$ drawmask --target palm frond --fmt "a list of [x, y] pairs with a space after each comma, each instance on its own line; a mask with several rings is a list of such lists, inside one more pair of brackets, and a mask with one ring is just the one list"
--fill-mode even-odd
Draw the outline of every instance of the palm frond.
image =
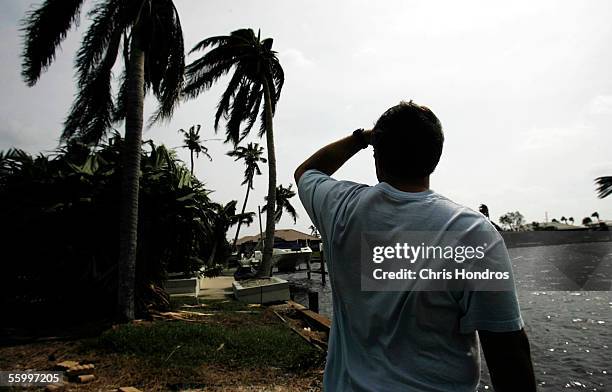
[[275, 106], [280, 99], [281, 92], [284, 85], [284, 71], [275, 55], [271, 63], [272, 78], [275, 86], [275, 98], [274, 96]]
[[249, 94], [249, 101], [247, 107], [247, 123], [246, 127], [242, 130], [241, 138], [245, 137], [249, 134], [257, 119], [259, 113], [261, 102], [263, 97], [263, 93], [261, 90], [261, 83], [253, 83], [251, 90]]
[[153, 93], [159, 101], [159, 107], [150, 120], [150, 124], [160, 120], [166, 120], [170, 118], [179, 102], [184, 82], [185, 61], [183, 33], [178, 12], [171, 0], [163, 0], [154, 4], [160, 4], [154, 10], [154, 15], [160, 22], [155, 25], [148, 49], [148, 62], [147, 66], [149, 78]]
[[230, 103], [239, 88], [242, 78], [242, 73], [240, 69], [236, 69], [228, 85], [217, 106], [217, 111], [215, 115], [214, 129], [217, 131], [220, 120], [222, 116], [227, 116], [231, 108]]
[[209, 69], [204, 67], [197, 68], [194, 62], [187, 67], [185, 72], [186, 82], [183, 91], [183, 96], [187, 98], [195, 98], [201, 93], [210, 89], [217, 80], [226, 74], [230, 72], [235, 63], [234, 60], [229, 60], [225, 62], [217, 64], [213, 67]]
[[226, 124], [226, 142], [231, 141], [235, 146], [241, 141], [240, 124], [246, 116], [248, 100], [248, 96], [250, 89], [248, 84], [242, 83], [234, 97], [230, 112], [230, 116]]
[[120, 80], [120, 86], [117, 95], [115, 99], [115, 109], [113, 115], [113, 122], [117, 122], [121, 121], [126, 118], [127, 102], [128, 87], [127, 80], [127, 73], [129, 57], [130, 38], [125, 31], [124, 33], [122, 42], [123, 46], [123, 52], [124, 68]]
[[595, 180], [598, 186], [597, 190], [598, 194], [598, 197], [603, 199], [604, 198], [612, 194], [612, 176], [602, 176], [604, 177], [599, 177]]
[[115, 31], [106, 50], [103, 61], [90, 73], [79, 90], [70, 112], [64, 124], [62, 139], [67, 140], [73, 137], [77, 137], [88, 144], [97, 144], [111, 127], [114, 110], [111, 85], [112, 77], [112, 69], [117, 57], [121, 39], [121, 31]]
[[29, 86], [33, 86], [40, 77], [41, 73], [47, 69], [55, 58], [56, 51], [72, 27], [78, 23], [83, 0], [46, 0], [42, 5], [28, 13], [22, 24], [21, 30], [24, 34], [24, 49], [22, 55], [22, 75], [25, 81]]
[[203, 50], [210, 46], [220, 46], [228, 44], [232, 41], [232, 37], [226, 36], [214, 36], [205, 39], [196, 44], [193, 49], [188, 53], [191, 54], [198, 51]]
[[78, 85], [82, 86], [87, 80], [90, 72], [95, 69], [104, 54], [113, 34], [116, 29], [124, 30], [126, 26], [120, 22], [121, 18], [119, 12], [123, 1], [119, 0], [109, 0], [111, 1], [101, 2], [92, 10], [87, 14], [92, 22], [84, 36], [80, 47], [77, 52], [75, 64], [78, 76]]
[[285, 208], [290, 217], [294, 220], [294, 223], [298, 222], [297, 221], [297, 217], [298, 217], [297, 213], [295, 209], [291, 204], [287, 203], [285, 206]]

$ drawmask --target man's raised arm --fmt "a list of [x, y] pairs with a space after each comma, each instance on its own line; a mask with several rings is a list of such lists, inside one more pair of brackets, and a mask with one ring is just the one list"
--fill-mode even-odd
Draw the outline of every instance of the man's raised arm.
[[330, 176], [338, 170], [343, 164], [364, 147], [365, 142], [366, 146], [370, 144], [372, 131], [370, 130], [361, 131], [361, 136], [354, 134], [327, 145], [316, 152], [299, 166], [294, 173], [294, 178], [297, 184], [301, 176], [308, 170], [314, 169], [322, 172]]

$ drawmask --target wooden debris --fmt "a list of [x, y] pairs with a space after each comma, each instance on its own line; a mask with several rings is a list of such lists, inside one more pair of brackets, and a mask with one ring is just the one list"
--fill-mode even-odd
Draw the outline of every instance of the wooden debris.
[[83, 365], [78, 365], [67, 370], [67, 374], [69, 377], [74, 376], [76, 376], [86, 374], [91, 374], [95, 367], [93, 364], [85, 364]]
[[64, 361], [59, 363], [55, 365], [55, 369], [57, 370], [66, 371], [69, 369], [79, 365], [79, 362], [77, 361], [73, 361], [67, 360], [69, 361]]
[[142, 391], [134, 387], [121, 387], [116, 390], [118, 392], [142, 392]]
[[318, 325], [318, 326], [324, 330], [329, 331], [331, 327], [331, 321], [327, 318], [319, 314], [307, 309], [299, 309], [298, 311], [304, 315], [308, 320], [313, 322]]
[[187, 316], [199, 317], [204, 316], [211, 315], [213, 314], [205, 314], [197, 312], [183, 311], [181, 310], [177, 312], [151, 312], [152, 318], [157, 320], [161, 319], [166, 320], [175, 320], [191, 322], [197, 322], [199, 321], [188, 317]]
[[275, 310], [273, 310], [273, 313], [284, 323], [286, 323], [286, 320]]
[[77, 377], [78, 382], [81, 383], [87, 383], [92, 381], [95, 380], [95, 376], [91, 374], [86, 374], [88, 375], [81, 375]]

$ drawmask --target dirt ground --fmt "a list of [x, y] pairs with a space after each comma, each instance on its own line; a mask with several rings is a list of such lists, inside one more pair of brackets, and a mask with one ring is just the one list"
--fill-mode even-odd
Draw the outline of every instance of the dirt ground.
[[[307, 392], [321, 391], [323, 372], [323, 365], [307, 370], [288, 371], [278, 368], [269, 368], [256, 367], [250, 368], [208, 364], [188, 369], [167, 367], [152, 368], [140, 357], [97, 350], [86, 344], [84, 339], [71, 339], [59, 341], [50, 340], [10, 346], [0, 347], [0, 370], [50, 370], [61, 361], [72, 360], [95, 365], [95, 380], [86, 384], [67, 383], [64, 391], [113, 391], [122, 386], [132, 386], [144, 391], [276, 391]], [[241, 322], [279, 323], [279, 319], [270, 312], [265, 312], [256, 318], [244, 313], [220, 313], [203, 316], [200, 321], [225, 324], [229, 329]], [[44, 387], [27, 389], [43, 391]]]

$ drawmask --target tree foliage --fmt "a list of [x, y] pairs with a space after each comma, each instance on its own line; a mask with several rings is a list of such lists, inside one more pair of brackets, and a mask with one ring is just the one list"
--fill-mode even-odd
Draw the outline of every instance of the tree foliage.
[[[145, 91], [153, 93], [160, 104], [151, 121], [170, 118], [179, 100], [184, 80], [185, 58], [182, 29], [178, 13], [171, 0], [145, 0], [139, 1], [106, 0], [96, 2], [88, 15], [91, 22], [83, 37], [75, 59], [77, 93], [71, 109], [64, 124], [63, 139], [77, 137], [88, 143], [95, 144], [104, 138], [114, 122], [125, 119], [127, 94], [127, 67], [130, 45], [135, 38], [134, 29], [138, 26], [139, 30], [137, 45], [146, 53], [144, 75]], [[24, 47], [22, 54], [22, 76], [29, 86], [35, 85], [42, 73], [48, 69], [54, 60], [58, 49], [70, 30], [78, 24], [85, 0], [46, 0], [41, 5], [29, 12], [23, 22]], [[124, 69], [117, 92], [113, 92], [112, 70], [119, 57], [123, 57]]]
[[[0, 285], [2, 308], [9, 312], [27, 313], [25, 320], [51, 313], [55, 315], [65, 309], [81, 318], [107, 316], [113, 313], [116, 308], [119, 212], [117, 208], [122, 171], [120, 155], [123, 139], [116, 135], [94, 150], [77, 141], [72, 141], [52, 155], [32, 156], [18, 149], [0, 153], [0, 215], [4, 218], [0, 234], [5, 242]], [[164, 305], [165, 297], [161, 289], [168, 272], [198, 273], [214, 273], [221, 258], [214, 259], [208, 270], [201, 270], [215, 245], [222, 256], [229, 247], [225, 235], [230, 223], [219, 224], [222, 206], [210, 200], [209, 193], [172, 151], [149, 141], [142, 146], [142, 180], [140, 184], [140, 217], [137, 265], [137, 305], [141, 313], [151, 304]]]
[[[290, 199], [296, 195], [295, 191], [292, 190], [292, 183], [287, 187], [282, 186], [284, 185], [279, 185], [276, 190], [276, 207], [274, 211], [274, 217], [276, 222], [278, 223], [282, 217], [284, 211], [286, 211], [292, 219], [296, 222], [297, 218], [297, 213], [294, 207], [290, 204]], [[267, 211], [267, 204], [262, 208], [262, 212]], [[267, 202], [267, 195], [265, 199]]]
[[503, 215], [499, 219], [499, 221], [505, 229], [512, 231], [517, 231], [522, 227], [525, 222], [524, 217], [520, 212], [517, 211], [513, 212], [509, 212]]
[[[261, 40], [259, 35], [255, 35], [253, 29], [239, 29], [226, 36], [216, 36], [207, 38], [199, 42], [189, 53], [204, 51], [210, 48], [205, 54], [187, 66], [184, 92], [185, 98], [194, 98], [211, 88], [222, 76], [234, 71], [225, 91], [218, 103], [214, 126], [217, 131], [221, 118], [225, 119], [226, 141], [237, 145], [251, 130], [260, 115], [261, 119], [260, 136], [264, 134], [269, 127], [262, 105], [264, 94], [264, 81], [268, 84], [271, 94], [271, 109], [274, 113], [284, 82], [284, 72], [272, 48], [273, 40], [269, 38]], [[246, 123], [244, 129], [239, 130], [242, 123]]]

